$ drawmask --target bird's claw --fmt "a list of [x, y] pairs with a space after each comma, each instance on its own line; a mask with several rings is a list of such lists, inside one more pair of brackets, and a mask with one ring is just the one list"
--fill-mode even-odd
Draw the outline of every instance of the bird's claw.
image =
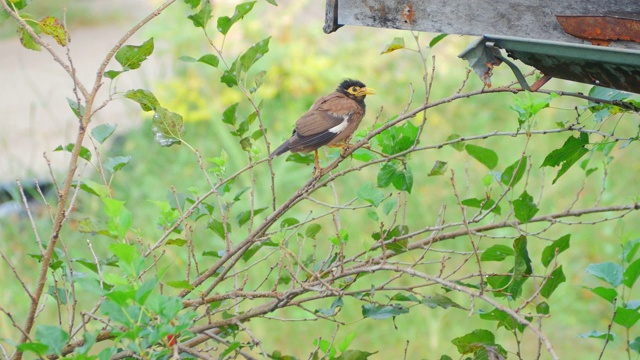
[[340, 154], [341, 157], [346, 157], [346, 153], [349, 151], [350, 147], [350, 145], [348, 144], [344, 144], [341, 149]]

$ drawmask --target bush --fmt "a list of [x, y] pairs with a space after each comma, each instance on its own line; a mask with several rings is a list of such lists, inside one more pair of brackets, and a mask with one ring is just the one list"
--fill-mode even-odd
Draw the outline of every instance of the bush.
[[[21, 271], [3, 252], [4, 266], [14, 273], [9, 288], [27, 300], [0, 306], [10, 323], [4, 354], [17, 359], [29, 352], [41, 357], [84, 359], [101, 358], [311, 358], [350, 359], [440, 356], [447, 360], [454, 352], [475, 358], [559, 358], [558, 353], [576, 350], [565, 344], [566, 330], [554, 326], [556, 319], [598, 329], [580, 336], [596, 339], [591, 348], [630, 353], [640, 348], [631, 331], [640, 315], [632, 293], [639, 273], [637, 225], [623, 222], [640, 208], [628, 183], [636, 176], [622, 175], [638, 163], [627, 155], [638, 139], [638, 101], [626, 93], [594, 87], [587, 93], [544, 90], [527, 93], [514, 82], [488, 89], [467, 71], [457, 85], [439, 77], [433, 48], [446, 46], [445, 37], [411, 33], [412, 46], [396, 37], [382, 53], [401, 50], [386, 62], [409, 64], [402, 76], [422, 80], [417, 84], [389, 82], [378, 92], [391, 104], [377, 111], [369, 98], [369, 120], [343, 150], [321, 150], [323, 169], [312, 172], [313, 156], [301, 154], [272, 159], [266, 156], [290, 134], [292, 123], [329, 84], [330, 70], [299, 75], [284, 65], [286, 50], [271, 54], [274, 43], [287, 43], [259, 28], [247, 36], [258, 36], [254, 43], [232, 33], [255, 12], [274, 13], [274, 1], [242, 3], [216, 17], [210, 2], [191, 0], [178, 5], [169, 0], [131, 29], [102, 61], [93, 86], [75, 79], [73, 63], [51, 50], [52, 59], [64, 67], [74, 81], [69, 105], [79, 122], [76, 142], [57, 150], [70, 152], [72, 160], [62, 180], [55, 181], [57, 197], [53, 202], [52, 221], [34, 220], [30, 255]], [[132, 46], [128, 37], [171, 7], [189, 13], [177, 27], [195, 26], [207, 53], [192, 56], [201, 46], [179, 55], [181, 77], [161, 84], [162, 97], [145, 88], [117, 92], [115, 86], [102, 86], [140, 68], [155, 51], [155, 36]], [[53, 41], [64, 47], [69, 34], [60, 19], [50, 16], [37, 20], [25, 13], [26, 1], [2, 1], [3, 17], [16, 21], [24, 47], [39, 51]], [[115, 126], [91, 124], [96, 112], [116, 98], [130, 99], [149, 115], [148, 129], [134, 131], [115, 141]], [[572, 258], [595, 235], [622, 245], [621, 261], [612, 262], [596, 252], [589, 260]], [[576, 271], [585, 270], [605, 283], [576, 294]], [[613, 310], [605, 315], [582, 311], [597, 301], [579, 298], [585, 294], [597, 295]], [[494, 109], [504, 102], [512, 103], [510, 124], [494, 121]], [[95, 177], [77, 177], [77, 165], [87, 161], [98, 171]], [[316, 69], [336, 62], [334, 58], [317, 52]], [[99, 92], [109, 92], [106, 104], [94, 103]], [[48, 225], [46, 240], [40, 238], [42, 223]], [[358, 37], [359, 52], [371, 52]], [[391, 70], [378, 74], [381, 78], [394, 78]], [[201, 81], [218, 75], [221, 83]], [[623, 350], [610, 348], [611, 341], [620, 343]]]

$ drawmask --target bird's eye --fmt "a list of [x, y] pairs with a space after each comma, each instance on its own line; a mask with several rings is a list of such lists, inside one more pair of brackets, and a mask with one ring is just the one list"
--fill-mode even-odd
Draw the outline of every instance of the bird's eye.
[[348, 89], [348, 90], [350, 93], [355, 94], [358, 92], [359, 88], [360, 87], [354, 86], [353, 86]]

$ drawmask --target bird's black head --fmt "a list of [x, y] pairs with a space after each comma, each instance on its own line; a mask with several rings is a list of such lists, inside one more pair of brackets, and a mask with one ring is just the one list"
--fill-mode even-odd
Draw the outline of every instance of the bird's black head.
[[344, 79], [340, 84], [336, 90], [341, 93], [361, 104], [363, 104], [366, 95], [371, 95], [375, 94], [375, 90], [371, 88], [367, 88], [365, 84], [360, 81], [351, 79]]

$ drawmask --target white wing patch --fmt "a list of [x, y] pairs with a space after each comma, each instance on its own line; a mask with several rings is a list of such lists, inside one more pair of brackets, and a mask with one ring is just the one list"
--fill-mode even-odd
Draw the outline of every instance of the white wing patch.
[[348, 120], [350, 119], [352, 113], [348, 113], [341, 116], [337, 114], [329, 112], [329, 115], [336, 117], [342, 117], [343, 121], [339, 124], [327, 130], [330, 132], [335, 133], [337, 134], [341, 132], [346, 128], [348, 124]]

